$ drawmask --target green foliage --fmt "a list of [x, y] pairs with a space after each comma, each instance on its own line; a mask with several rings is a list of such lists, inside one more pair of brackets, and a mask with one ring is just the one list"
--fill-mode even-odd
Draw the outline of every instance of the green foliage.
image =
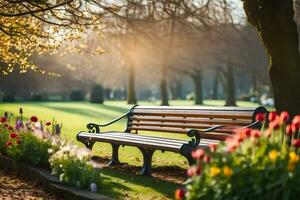
[[79, 90], [75, 90], [71, 92], [70, 96], [70, 100], [73, 101], [84, 101], [85, 97], [85, 95], [83, 91]]
[[6, 155], [7, 153], [6, 142], [8, 141], [9, 137], [9, 135], [7, 129], [3, 126], [5, 125], [0, 125], [0, 153]]
[[99, 171], [95, 170], [92, 163], [90, 162], [91, 158], [91, 154], [89, 150], [85, 149], [80, 149], [74, 145], [66, 144], [65, 146], [61, 146], [59, 150], [52, 155], [49, 160], [51, 165], [52, 173], [53, 174], [59, 177], [60, 181], [64, 182], [76, 187], [85, 189], [89, 189], [92, 183], [96, 183], [98, 187], [101, 185], [101, 176]]
[[[231, 138], [224, 143], [219, 144], [216, 151], [212, 148], [206, 152], [199, 149], [192, 154], [197, 160], [197, 165], [189, 169], [188, 174], [192, 177], [188, 180], [187, 191], [185, 197], [192, 200], [196, 199], [203, 200], [209, 199], [216, 200], [229, 200], [233, 199], [237, 200], [252, 199], [261, 200], [270, 199], [274, 200], [291, 199], [297, 199], [298, 195], [300, 182], [300, 175], [299, 154], [300, 140], [297, 139], [299, 131], [300, 117], [293, 124], [285, 126], [285, 121], [288, 119], [278, 116], [270, 121], [270, 126], [262, 131], [246, 129], [237, 133]], [[291, 148], [287, 143], [293, 138]]]
[[[48, 161], [49, 157], [48, 149], [51, 148], [51, 143], [47, 140], [43, 140], [39, 138], [38, 138], [31, 133], [29, 132], [21, 132], [18, 137], [19, 138], [13, 139], [8, 139], [13, 143], [9, 146], [7, 146], [7, 152], [8, 156], [16, 160], [21, 160], [31, 165], [48, 167], [49, 165]], [[17, 142], [19, 139], [20, 143], [18, 145]]]
[[90, 98], [90, 102], [93, 103], [98, 103], [102, 104], [104, 100], [104, 90], [102, 85], [95, 85], [92, 89]]

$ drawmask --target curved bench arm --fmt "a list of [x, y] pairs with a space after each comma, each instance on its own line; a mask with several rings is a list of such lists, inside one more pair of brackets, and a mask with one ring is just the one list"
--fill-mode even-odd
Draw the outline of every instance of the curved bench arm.
[[117, 118], [112, 121], [105, 124], [99, 124], [91, 123], [87, 124], [87, 128], [88, 128], [90, 133], [100, 133], [100, 127], [105, 127], [110, 125], [126, 117], [128, 117], [128, 116], [130, 113], [130, 111], [121, 116]]
[[200, 134], [198, 133], [204, 133], [213, 131], [219, 128], [225, 127], [222, 125], [216, 125], [218, 126], [214, 126], [203, 130], [190, 129], [187, 131], [187, 135], [192, 138], [188, 143], [191, 147], [197, 147], [199, 145], [201, 138]]
[[259, 121], [255, 121], [249, 125], [239, 128], [238, 129], [252, 128], [260, 128], [261, 124], [261, 122]]

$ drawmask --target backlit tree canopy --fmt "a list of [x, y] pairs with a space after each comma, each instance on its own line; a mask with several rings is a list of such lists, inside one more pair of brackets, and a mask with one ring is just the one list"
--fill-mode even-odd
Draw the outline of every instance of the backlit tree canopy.
[[[0, 0], [0, 63], [1, 61], [0, 69], [2, 74], [7, 74], [13, 71], [14, 68], [18, 68], [20, 73], [24, 73], [28, 70], [39, 71], [44, 74], [46, 72], [39, 69], [31, 60], [32, 55], [47, 53], [56, 53], [66, 40], [70, 40], [71, 41], [79, 37], [84, 28], [90, 25], [97, 25], [98, 21], [97, 15], [93, 14], [93, 5], [83, 0], [58, 0], [54, 1], [50, 0], [41, 1], [23, 0]], [[97, 26], [92, 27], [97, 28]]]

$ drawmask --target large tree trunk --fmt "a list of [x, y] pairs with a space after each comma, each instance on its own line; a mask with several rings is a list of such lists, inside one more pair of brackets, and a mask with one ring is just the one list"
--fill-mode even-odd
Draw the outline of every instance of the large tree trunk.
[[224, 87], [225, 95], [225, 106], [236, 106], [236, 100], [235, 95], [236, 97], [235, 88], [236, 90], [235, 85], [234, 72], [232, 67], [231, 64], [228, 64], [227, 66], [227, 70], [225, 71], [223, 71], [224, 79], [223, 83]]
[[244, 0], [244, 9], [251, 24], [255, 26], [267, 50], [270, 59], [269, 74], [274, 91], [275, 103], [275, 107], [278, 112], [286, 110], [292, 115], [300, 114], [300, 89], [299, 85], [300, 73], [300, 62], [298, 46], [298, 38], [297, 27], [294, 20], [293, 0], [262, 0], [258, 1], [248, 0]]
[[127, 97], [127, 103], [130, 104], [135, 104], [137, 103], [135, 89], [135, 66], [131, 63], [128, 70], [128, 80]]
[[161, 101], [161, 105], [164, 106], [169, 106], [168, 92], [167, 83], [167, 76], [166, 78], [167, 71], [166, 73], [167, 68], [165, 64], [163, 67], [162, 65], [162, 71], [160, 83], [160, 89]]
[[195, 90], [194, 92], [195, 94], [195, 105], [201, 105], [203, 104], [203, 100], [202, 83], [202, 79], [203, 79], [202, 75], [202, 71], [198, 70], [200, 71], [196, 71], [192, 76], [192, 80], [193, 79], [195, 87], [194, 86]]

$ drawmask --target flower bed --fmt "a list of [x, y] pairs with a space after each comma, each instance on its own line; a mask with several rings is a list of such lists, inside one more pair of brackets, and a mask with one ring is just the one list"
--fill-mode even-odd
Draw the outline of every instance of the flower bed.
[[284, 112], [279, 116], [272, 112], [268, 116], [268, 120], [265, 120], [265, 115], [257, 115], [257, 120], [263, 121], [264, 125], [261, 131], [257, 130], [246, 129], [238, 131], [224, 142], [217, 145], [211, 145], [209, 152], [199, 149], [193, 153], [193, 158], [197, 160], [197, 164], [188, 169], [187, 173], [189, 177], [185, 188], [178, 189], [175, 194], [176, 199], [219, 199], [254, 199], [258, 200], [275, 199], [298, 199], [300, 180], [299, 150], [300, 144], [299, 134], [300, 120], [300, 116], [296, 116], [293, 120], [289, 120], [288, 114]]
[[93, 193], [100, 189], [101, 185], [101, 175], [99, 171], [94, 169], [94, 164], [91, 160], [91, 151], [85, 148], [80, 148], [64, 139], [59, 136], [61, 126], [54, 121], [50, 122], [37, 121], [39, 120], [35, 115], [29, 121], [25, 122], [22, 118], [23, 110], [20, 108], [20, 116], [14, 117], [10, 114], [6, 113], [0, 119], [0, 153], [14, 160], [23, 162], [32, 165], [50, 169], [53, 175], [59, 178], [60, 181], [67, 184], [78, 188], [91, 190]]

